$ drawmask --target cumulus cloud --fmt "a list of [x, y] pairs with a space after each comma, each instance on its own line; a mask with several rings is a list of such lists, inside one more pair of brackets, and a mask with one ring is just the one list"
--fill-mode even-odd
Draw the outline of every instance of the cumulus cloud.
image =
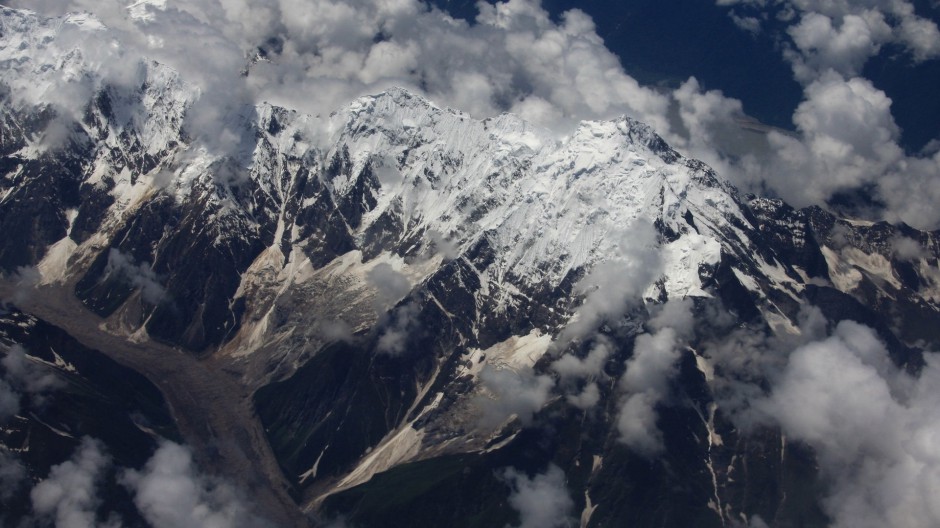
[[573, 406], [582, 410], [586, 410], [594, 407], [600, 401], [600, 393], [598, 384], [595, 382], [589, 382], [580, 393], [566, 395], [566, 401]]
[[683, 149], [686, 153], [708, 163], [717, 170], [727, 173], [726, 161], [720, 156], [727, 150], [726, 146], [740, 143], [734, 135], [740, 133], [740, 126], [737, 121], [745, 115], [740, 101], [727, 97], [719, 90], [704, 91], [696, 78], [692, 77], [671, 93], [677, 104], [678, 114], [685, 132], [675, 146]]
[[940, 58], [940, 32], [934, 22], [917, 15], [911, 2], [902, 0], [834, 1], [785, 0], [780, 2], [719, 0], [717, 4], [762, 17], [774, 13], [785, 24], [788, 43], [782, 47], [785, 59], [793, 66], [794, 77], [804, 85], [804, 100], [793, 115], [795, 134], [772, 131], [748, 153], [735, 152], [736, 138], [713, 133], [732, 122], [739, 111], [738, 102], [714, 91], [704, 92], [696, 85], [685, 84], [673, 94], [680, 105], [680, 120], [692, 134], [683, 147], [719, 169], [736, 184], [751, 192], [775, 194], [796, 206], [827, 205], [837, 196], [861, 192], [872, 199], [850, 213], [892, 221], [903, 221], [923, 229], [933, 229], [940, 225], [940, 214], [933, 205], [940, 197], [940, 157], [929, 151], [917, 156], [906, 155], [900, 145], [901, 132], [891, 115], [891, 99], [868, 80], [859, 76], [868, 60], [882, 52], [884, 45], [895, 44], [905, 48], [915, 62]]
[[637, 338], [632, 359], [627, 361], [627, 370], [621, 379], [621, 386], [626, 390], [632, 392], [647, 392], [659, 394], [667, 393], [669, 377], [675, 362], [679, 356], [677, 345], [679, 341], [675, 330], [668, 328], [664, 328], [652, 334], [641, 334]]
[[385, 311], [399, 301], [410, 292], [412, 287], [411, 283], [407, 277], [393, 268], [390, 264], [382, 262], [378, 264], [367, 272], [367, 279], [369, 284], [375, 288], [376, 294], [374, 303], [376, 311], [380, 313]]
[[434, 245], [434, 249], [435, 253], [440, 254], [446, 260], [451, 260], [455, 258], [459, 255], [459, 248], [454, 242], [436, 230], [430, 229], [427, 233], [428, 237]]
[[509, 484], [512, 491], [508, 499], [511, 506], [519, 512], [520, 520], [519, 528], [556, 528], [574, 525], [574, 519], [570, 516], [574, 505], [566, 487], [564, 472], [556, 465], [550, 464], [545, 472], [531, 477], [512, 468], [502, 471], [501, 477]]
[[797, 208], [815, 204], [826, 207], [838, 196], [863, 191], [871, 200], [849, 212], [860, 216], [905, 222], [921, 229], [931, 229], [940, 224], [940, 212], [933, 205], [940, 197], [940, 153], [907, 156], [900, 144], [901, 132], [891, 113], [891, 99], [868, 80], [860, 77], [847, 78], [830, 69], [804, 87], [804, 99], [793, 113], [794, 133], [767, 128], [761, 136], [744, 137], [740, 129], [741, 107], [739, 101], [728, 98], [718, 91], [703, 91], [693, 78], [674, 92], [681, 122], [690, 135], [675, 142], [679, 147], [712, 165], [743, 190], [780, 197]]
[[762, 24], [759, 18], [752, 16], [742, 16], [730, 11], [729, 16], [737, 27], [745, 31], [756, 35], [762, 31]]
[[691, 337], [694, 329], [694, 321], [691, 311], [693, 303], [689, 300], [668, 301], [659, 308], [647, 324], [654, 332], [639, 335], [635, 341], [633, 355], [626, 363], [626, 370], [619, 382], [620, 388], [625, 394], [617, 419], [617, 425], [621, 441], [636, 452], [645, 456], [654, 456], [663, 450], [661, 433], [656, 424], [657, 416], [654, 408], [668, 397], [670, 381], [676, 371], [676, 364], [681, 355], [681, 347], [684, 341]]
[[525, 425], [530, 424], [535, 414], [549, 401], [555, 383], [548, 375], [536, 375], [531, 368], [516, 370], [494, 368], [486, 365], [480, 374], [480, 380], [487, 393], [476, 398], [476, 402], [482, 411], [480, 425], [486, 428], [492, 428], [498, 426], [514, 415]]
[[[650, 223], [639, 220], [618, 235], [619, 252], [614, 258], [596, 264], [574, 287], [574, 293], [584, 298], [565, 327], [557, 337], [554, 344], [557, 350], [565, 350], [572, 341], [590, 338], [594, 340], [592, 347], [583, 358], [572, 352], [566, 353], [552, 363], [551, 368], [559, 375], [566, 392], [573, 392], [566, 396], [567, 402], [582, 409], [590, 408], [599, 401], [600, 391], [593, 378], [603, 375], [603, 367], [612, 350], [612, 343], [597, 331], [604, 325], [617, 327], [628, 312], [642, 305], [644, 293], [662, 273], [661, 253], [657, 243], [657, 233]], [[577, 382], [581, 380], [588, 380], [587, 384]]]
[[683, 339], [687, 339], [691, 338], [694, 332], [695, 322], [695, 318], [693, 313], [694, 301], [690, 298], [675, 299], [659, 305], [654, 305], [651, 309], [652, 316], [647, 325], [654, 330], [659, 331], [669, 328], [676, 332], [677, 336]]
[[798, 107], [792, 118], [800, 135], [795, 137], [772, 131], [768, 137], [776, 155], [771, 169], [782, 172], [778, 180], [777, 189], [785, 199], [799, 206], [823, 202], [837, 192], [874, 184], [903, 157], [903, 152], [896, 142], [899, 131], [890, 113], [891, 100], [868, 81], [858, 77], [847, 80], [830, 73], [806, 87], [806, 99]]
[[780, 425], [788, 437], [805, 442], [814, 448], [830, 488], [823, 504], [835, 527], [865, 527], [888, 526], [913, 527], [938, 525], [940, 514], [934, 499], [940, 491], [940, 449], [936, 440], [940, 433], [940, 365], [933, 355], [926, 356], [927, 365], [917, 378], [896, 368], [873, 330], [853, 322], [841, 322], [829, 338], [809, 343], [795, 350], [768, 397], [754, 405], [764, 419]]
[[891, 240], [891, 245], [894, 255], [901, 260], [915, 260], [927, 257], [927, 253], [921, 244], [917, 241], [911, 238], [902, 236], [898, 236]]
[[921, 228], [929, 228], [940, 222], [940, 214], [932, 205], [940, 196], [940, 180], [936, 176], [940, 167], [940, 156], [925, 158], [906, 156], [899, 143], [900, 132], [890, 112], [891, 100], [867, 80], [857, 77], [846, 80], [830, 72], [806, 87], [806, 99], [795, 111], [794, 120], [798, 133], [796, 137], [772, 131], [767, 137], [775, 154], [761, 169], [760, 179], [771, 182], [781, 197], [797, 206], [824, 203], [837, 194], [860, 189], [868, 190], [875, 201], [884, 203], [883, 211], [876, 211], [874, 216], [883, 216], [892, 221], [900, 220]]
[[[52, 468], [48, 476], [31, 489], [32, 521], [42, 523], [49, 521], [60, 528], [118, 528], [122, 521], [113, 513], [103, 515], [100, 488], [107, 473], [117, 472], [119, 482], [132, 493], [135, 506], [147, 522], [155, 528], [220, 528], [261, 527], [269, 525], [251, 513], [248, 501], [223, 481], [205, 476], [197, 470], [189, 448], [164, 440], [141, 470], [112, 467], [112, 461], [101, 442], [85, 436], [70, 459]], [[5, 498], [25, 481], [25, 468], [12, 456], [0, 450], [0, 498]]]
[[14, 344], [7, 351], [0, 363], [3, 369], [3, 376], [0, 380], [0, 421], [4, 421], [13, 415], [19, 412], [21, 400], [24, 395], [28, 397], [30, 403], [36, 407], [44, 404], [47, 393], [62, 386], [64, 382], [49, 369], [30, 360], [24, 348], [20, 345]]
[[126, 470], [121, 481], [134, 493], [134, 503], [147, 521], [156, 528], [229, 528], [266, 526], [265, 522], [253, 515], [247, 507], [248, 502], [226, 483], [202, 475], [195, 466], [189, 448], [165, 440], [142, 470]]
[[905, 7], [906, 16], [902, 17], [900, 26], [896, 31], [899, 40], [905, 44], [915, 60], [920, 61], [937, 58], [940, 54], [940, 31], [934, 22], [917, 16], [912, 16], [913, 8]]
[[[740, 327], [734, 329], [720, 339], [705, 342], [701, 346], [702, 353], [711, 363], [714, 368], [714, 377], [710, 383], [715, 400], [724, 413], [728, 416], [742, 429], [749, 429], [753, 424], [751, 409], [752, 402], [759, 400], [764, 396], [762, 385], [766, 379], [776, 379], [785, 367], [789, 354], [795, 349], [806, 344], [826, 337], [828, 322], [818, 308], [807, 305], [801, 308], [797, 320], [797, 334], [786, 333], [772, 334], [765, 328]], [[705, 322], [717, 328], [731, 329], [738, 322], [733, 318], [728, 318], [726, 313], [717, 310], [705, 315]]]
[[25, 467], [15, 455], [9, 452], [4, 449], [0, 449], [0, 501], [6, 500], [12, 497], [24, 483], [27, 475]]
[[22, 6], [57, 15], [66, 10], [89, 10], [114, 30], [128, 47], [173, 67], [201, 88], [203, 97], [190, 120], [220, 123], [218, 118], [237, 104], [267, 100], [323, 116], [349, 101], [352, 97], [399, 85], [425, 93], [437, 102], [485, 117], [508, 110], [546, 125], [569, 125], [578, 119], [611, 117], [626, 113], [667, 131], [665, 113], [669, 98], [642, 86], [624, 72], [616, 56], [606, 49], [590, 18], [577, 8], [563, 13], [556, 23], [535, 0], [511, 0], [494, 4], [479, 3], [479, 14], [473, 24], [455, 19], [417, 0], [336, 2], [332, 0], [270, 0], [247, 6], [225, 0], [206, 0], [169, 5], [152, 3], [134, 11], [115, 0], [103, 2], [38, 0]]
[[[92, 528], [101, 525], [97, 522], [96, 511], [100, 503], [97, 491], [98, 485], [106, 468], [110, 465], [110, 459], [99, 442], [86, 436], [71, 459], [58, 465], [52, 467], [48, 476], [33, 488], [30, 495], [34, 512], [38, 517], [52, 520], [57, 528]], [[115, 526], [117, 522], [109, 522], [106, 526]]]
[[150, 304], [156, 305], [165, 297], [166, 291], [159, 278], [148, 262], [136, 263], [132, 257], [113, 248], [109, 250], [108, 259], [104, 272], [107, 276], [115, 275], [131, 284], [134, 288], [138, 288], [144, 301]]
[[644, 456], [652, 457], [662, 452], [664, 448], [661, 432], [656, 423], [658, 416], [654, 408], [659, 402], [659, 395], [651, 392], [642, 392], [627, 396], [621, 405], [617, 419], [617, 428], [620, 435], [620, 440], [635, 452]]
[[[13, 290], [9, 297], [0, 299], [0, 305], [8, 303], [18, 304], [26, 301], [32, 293], [34, 287], [38, 284], [41, 279], [41, 275], [36, 267], [28, 266], [23, 266], [16, 269], [14, 273], [7, 277], [13, 284]], [[0, 272], [0, 276], [4, 275]]]
[[394, 356], [402, 354], [406, 351], [407, 340], [415, 328], [418, 317], [421, 311], [420, 305], [415, 302], [408, 302], [394, 309], [387, 319], [380, 333], [376, 346], [377, 352]]
[[798, 50], [788, 56], [793, 64], [795, 74], [797, 79], [804, 82], [811, 82], [822, 72], [833, 70], [845, 76], [856, 76], [869, 58], [878, 54], [882, 44], [891, 38], [892, 32], [882, 13], [875, 10], [864, 10], [856, 14], [845, 14], [837, 24], [828, 16], [814, 12], [806, 13], [797, 24], [790, 27], [788, 32]]
[[602, 373], [603, 366], [611, 352], [611, 343], [605, 338], [599, 337], [584, 358], [580, 358], [572, 354], [566, 354], [554, 362], [551, 367], [556, 372], [559, 374], [562, 380], [577, 378], [579, 379], [597, 376]]
[[842, 321], [829, 334], [826, 322], [819, 310], [811, 307], [800, 314], [799, 334], [775, 336], [739, 328], [723, 341], [705, 346], [704, 352], [716, 369], [711, 385], [720, 408], [745, 432], [757, 424], [780, 426], [788, 439], [807, 443], [816, 451], [827, 492], [821, 503], [836, 527], [933, 526], [940, 520], [940, 511], [932, 506], [940, 481], [940, 450], [936, 442], [940, 393], [940, 369], [935, 356], [928, 353], [925, 366], [917, 377], [896, 367], [874, 330], [851, 321]]
[[653, 334], [643, 334], [637, 337], [632, 358], [627, 361], [627, 369], [620, 381], [621, 388], [627, 393], [617, 419], [617, 427], [620, 434], [620, 440], [639, 453], [650, 457], [658, 453], [663, 449], [661, 435], [656, 423], [655, 406], [668, 395], [668, 383], [675, 371], [675, 364], [680, 356], [677, 334], [670, 328], [665, 328]]
[[[784, 0], [772, 3], [747, 0], [716, 0], [716, 5], [733, 7], [732, 16], [739, 18], [765, 16], [775, 12], [777, 19], [790, 24], [786, 31], [792, 42], [792, 47], [786, 49], [785, 56], [792, 64], [797, 79], [807, 84], [828, 70], [834, 70], [848, 76], [858, 75], [867, 60], [880, 52], [883, 45], [893, 43], [902, 46], [916, 62], [940, 57], [940, 32], [934, 22], [916, 14], [913, 3], [906, 0], [836, 0], [821, 2], [810, 0]], [[746, 24], [742, 29], [751, 30]]]
[[[774, 194], [798, 205], [824, 205], [839, 194], [860, 190], [873, 193], [873, 209], [858, 212], [932, 229], [940, 224], [940, 213], [933, 205], [940, 197], [940, 156], [904, 157], [886, 96], [858, 76], [868, 59], [889, 44], [902, 46], [916, 62], [940, 57], [940, 34], [935, 23], [917, 15], [910, 1], [717, 0], [747, 32], [762, 31], [760, 22], [774, 17], [786, 24], [784, 52], [806, 90], [806, 100], [794, 116], [795, 136], [773, 132], [767, 139], [752, 137], [740, 131], [741, 103], [716, 91], [703, 91], [693, 79], [671, 94], [647, 88], [628, 75], [597, 34], [591, 18], [577, 8], [554, 18], [534, 0], [480, 3], [478, 17], [471, 23], [453, 18], [417, 0], [359, 0], [355, 2], [272, 0], [245, 5], [227, 0], [205, 0], [172, 4], [151, 1], [129, 10], [123, 2], [33, 0], [15, 4], [55, 15], [71, 9], [91, 11], [112, 29], [95, 39], [75, 30], [96, 72], [120, 85], [128, 85], [140, 54], [171, 66], [200, 89], [201, 98], [186, 115], [188, 132], [220, 147], [249, 152], [253, 136], [237, 124], [256, 102], [267, 101], [323, 117], [358, 96], [398, 85], [422, 93], [442, 105], [454, 107], [481, 118], [509, 111], [566, 135], [578, 120], [608, 118], [625, 113], [648, 123], [677, 147], [711, 164], [745, 191]], [[50, 90], [50, 96], [65, 97], [59, 106], [75, 108], [95, 90], [73, 79], [66, 88]], [[678, 107], [681, 126], [674, 131], [667, 116]], [[841, 121], [840, 129], [826, 128], [826, 120]], [[14, 92], [35, 93], [34, 86], [23, 86]], [[111, 46], [115, 37], [123, 46]]]

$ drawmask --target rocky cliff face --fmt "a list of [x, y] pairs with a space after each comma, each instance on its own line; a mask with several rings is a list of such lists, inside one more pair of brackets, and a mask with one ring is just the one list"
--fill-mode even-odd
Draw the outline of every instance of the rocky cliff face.
[[[917, 373], [925, 350], [937, 346], [940, 290], [938, 234], [841, 218], [815, 207], [797, 211], [780, 201], [741, 195], [703, 163], [683, 157], [645, 125], [629, 118], [585, 123], [561, 139], [509, 115], [479, 121], [400, 89], [358, 99], [327, 117], [309, 116], [268, 104], [232, 109], [220, 127], [238, 139], [227, 147], [187, 133], [187, 113], [201, 94], [171, 69], [141, 59], [131, 80], [116, 85], [63, 34], [105, 39], [108, 31], [84, 15], [52, 20], [5, 8], [0, 13], [2, 116], [0, 143], [0, 267], [12, 299], [26, 291], [35, 307], [51, 292], [76, 297], [111, 338], [183, 349], [208, 369], [237, 379], [248, 395], [273, 457], [301, 510], [320, 516], [343, 515], [362, 526], [492, 526], [515, 522], [506, 467], [533, 475], [552, 463], [564, 473], [563, 486], [582, 525], [730, 526], [757, 515], [776, 526], [825, 525], [816, 457], [809, 445], [788, 440], [773, 424], [745, 428], [734, 403], [738, 382], [766, 391], [768, 369], [752, 368], [809, 333], [809, 312], [824, 329], [847, 319], [873, 327], [898, 366]], [[70, 106], [49, 102], [62, 87], [83, 88]], [[23, 344], [38, 358], [52, 349], [8, 334], [4, 345]], [[147, 356], [129, 362], [149, 375], [165, 357]], [[178, 421], [188, 406], [161, 384]], [[639, 393], [651, 422], [630, 414]], [[4, 435], [6, 448], [24, 449], [21, 434]], [[753, 340], [741, 348], [726, 346], [746, 330]], [[648, 371], [637, 365], [651, 356], [662, 367]], [[241, 405], [219, 393], [211, 405]], [[121, 350], [103, 351], [122, 362]]]

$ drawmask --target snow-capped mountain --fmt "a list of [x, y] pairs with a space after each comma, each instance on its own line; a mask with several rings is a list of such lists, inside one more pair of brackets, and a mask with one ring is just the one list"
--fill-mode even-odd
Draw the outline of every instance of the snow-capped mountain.
[[[940, 292], [938, 233], [840, 218], [819, 208], [796, 210], [777, 200], [741, 195], [703, 163], [682, 156], [646, 125], [629, 118], [583, 123], [564, 138], [507, 114], [481, 121], [398, 88], [356, 99], [329, 116], [311, 116], [270, 104], [228, 107], [214, 139], [187, 127], [201, 91], [165, 65], [127, 56], [118, 75], [92, 51], [115, 37], [87, 14], [54, 19], [4, 8], [0, 12], [0, 118], [0, 205], [2, 290], [17, 309], [60, 329], [86, 347], [94, 348], [146, 376], [163, 394], [180, 431], [208, 469], [259, 490], [259, 509], [280, 524], [304, 524], [297, 511], [325, 517], [342, 514], [361, 526], [503, 525], [513, 520], [501, 467], [536, 473], [550, 463], [560, 467], [581, 525], [730, 526], [757, 515], [780, 526], [825, 524], [814, 489], [822, 485], [812, 450], [771, 427], [741, 432], [724, 397], [735, 365], [713, 347], [744, 327], [769, 340], [796, 339], [806, 332], [806, 307], [815, 305], [830, 326], [848, 318], [874, 327], [897, 364], [916, 372], [924, 350], [937, 345]], [[623, 439], [624, 400], [638, 387], [625, 372], [667, 308], [683, 301], [694, 318], [672, 347], [667, 389], [655, 403], [661, 450], [654, 458]], [[7, 448], [31, 451], [26, 431], [56, 428], [36, 413], [21, 416], [2, 437]], [[1, 334], [4, 345], [25, 344], [36, 357], [51, 357], [40, 339], [24, 343], [13, 330]], [[68, 438], [100, 434], [101, 425], [73, 425]], [[60, 460], [50, 453], [31, 472], [34, 479]], [[73, 364], [54, 360], [42, 363], [54, 371]], [[127, 455], [125, 464], [141, 465], [144, 458]], [[88, 379], [78, 368], [69, 384]]]

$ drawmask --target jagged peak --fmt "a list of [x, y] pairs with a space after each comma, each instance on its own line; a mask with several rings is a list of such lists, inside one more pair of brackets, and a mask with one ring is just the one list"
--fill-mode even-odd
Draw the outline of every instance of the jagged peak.
[[[52, 29], [57, 31], [65, 24], [71, 25], [86, 31], [103, 31], [109, 28], [95, 15], [86, 11], [76, 11], [53, 17], [43, 15], [35, 11], [24, 8], [12, 8], [0, 5], [0, 28], [10, 24], [16, 24], [13, 28], [17, 32], [24, 32], [32, 26], [41, 25], [48, 25]], [[2, 36], [7, 36], [10, 32], [4, 31]]]
[[445, 112], [460, 116], [469, 117], [461, 112], [449, 108], [443, 109], [424, 96], [399, 86], [394, 86], [379, 93], [361, 96], [345, 107], [346, 111], [354, 114], [379, 112], [381, 114], [393, 109], [408, 109], [425, 110], [433, 112]]
[[89, 12], [75, 12], [65, 15], [63, 22], [74, 25], [82, 29], [92, 31], [102, 31], [107, 30], [107, 26], [96, 16]]

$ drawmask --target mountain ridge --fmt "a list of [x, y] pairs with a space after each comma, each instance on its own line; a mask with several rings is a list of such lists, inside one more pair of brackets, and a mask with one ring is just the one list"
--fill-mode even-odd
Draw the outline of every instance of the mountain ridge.
[[[4, 46], [2, 123], [12, 133], [0, 139], [0, 226], [11, 235], [0, 244], [3, 290], [15, 305], [62, 319], [54, 307], [84, 305], [77, 333], [102, 333], [101, 341], [188, 355], [178, 365], [198, 365], [219, 378], [201, 389], [207, 404], [187, 407], [185, 395], [198, 376], [173, 374], [171, 360], [154, 354], [123, 358], [161, 388], [179, 424], [195, 424], [211, 405], [238, 406], [231, 421], [252, 434], [247, 445], [228, 446], [208, 464], [231, 479], [265, 441], [262, 463], [276, 492], [265, 498], [264, 508], [284, 507], [284, 485], [307, 513], [352, 514], [356, 521], [379, 524], [385, 511], [411, 511], [398, 525], [457, 522], [448, 512], [417, 508], [438, 490], [421, 487], [393, 504], [373, 500], [418, 473], [450, 490], [480, 485], [479, 514], [492, 524], [513, 522], [497, 472], [511, 464], [535, 475], [549, 463], [561, 468], [586, 526], [631, 520], [648, 525], [732, 526], [744, 514], [780, 519], [781, 526], [825, 519], [806, 492], [821, 486], [813, 452], [770, 427], [752, 435], [738, 428], [721, 398], [722, 383], [749, 354], [729, 360], [709, 348], [742, 330], [782, 342], [810, 336], [806, 311], [813, 305], [830, 328], [847, 319], [872, 326], [896, 364], [915, 372], [924, 366], [923, 353], [940, 344], [933, 326], [940, 317], [939, 233], [845, 219], [818, 208], [794, 209], [778, 200], [741, 195], [703, 163], [677, 153], [648, 126], [628, 117], [586, 122], [562, 139], [507, 114], [479, 121], [400, 88], [360, 98], [323, 119], [265, 103], [228, 108], [215, 138], [188, 135], [188, 114], [203, 94], [167, 67], [144, 60], [136, 63], [134, 82], [114, 85], [94, 71], [71, 77], [84, 59], [55, 44], [64, 24], [105, 34], [106, 30], [82, 18], [47, 19], [4, 8], [0, 20], [4, 40], [15, 41], [6, 21], [33, 19], [53, 65], [30, 69], [30, 48]], [[623, 440], [623, 409], [635, 393], [648, 397], [664, 455], [654, 460]], [[18, 102], [23, 72], [65, 83], [85, 83], [80, 108]], [[623, 381], [651, 346], [666, 365], [642, 380]], [[198, 449], [213, 450], [204, 432], [186, 438]], [[739, 458], [768, 480], [740, 476]], [[474, 497], [448, 496], [455, 505], [473, 510]], [[653, 500], [659, 505], [649, 515], [629, 512]], [[684, 511], [664, 509], [672, 500], [687, 507]]]

